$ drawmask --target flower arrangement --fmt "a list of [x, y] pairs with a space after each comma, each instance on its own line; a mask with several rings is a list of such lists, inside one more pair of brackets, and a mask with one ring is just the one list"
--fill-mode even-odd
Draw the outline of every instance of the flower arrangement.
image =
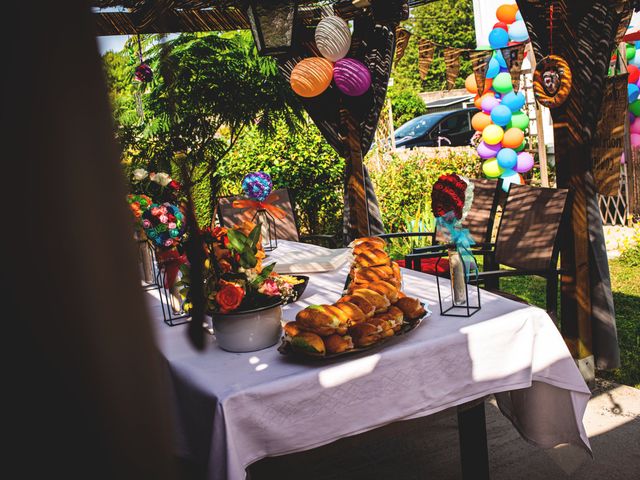
[[151, 206], [153, 202], [151, 198], [146, 195], [142, 194], [131, 194], [127, 196], [127, 202], [133, 214], [136, 219], [140, 219], [145, 211]]
[[132, 171], [131, 180], [131, 189], [134, 194], [145, 195], [152, 198], [153, 202], [159, 204], [167, 202], [176, 203], [180, 195], [182, 187], [180, 183], [176, 181], [166, 172], [149, 172], [143, 168], [137, 168]]
[[[248, 222], [230, 229], [218, 227], [201, 230], [206, 256], [204, 267], [205, 293], [208, 312], [212, 314], [251, 310], [257, 308], [275, 305], [290, 300], [294, 295], [293, 285], [300, 282], [295, 278], [279, 276], [273, 270], [274, 264], [264, 267], [262, 263], [265, 256], [260, 241], [261, 226]], [[182, 286], [181, 294], [186, 298], [185, 310], [189, 310], [191, 303], [189, 289], [189, 266], [185, 264], [182, 268], [182, 280], [177, 284]]]
[[473, 184], [464, 178], [456, 174], [446, 174], [440, 176], [437, 182], [434, 184], [431, 196], [432, 200], [432, 212], [436, 218], [442, 217], [450, 221], [457, 220], [462, 221], [466, 216], [471, 208], [473, 197]]
[[142, 226], [147, 237], [156, 247], [163, 249], [169, 249], [178, 245], [185, 232], [185, 220], [184, 215], [177, 206], [169, 203], [162, 204], [152, 204], [142, 215]]

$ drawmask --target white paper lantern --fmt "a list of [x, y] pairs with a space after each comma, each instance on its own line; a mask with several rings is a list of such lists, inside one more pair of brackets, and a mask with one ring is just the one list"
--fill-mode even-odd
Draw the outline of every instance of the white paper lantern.
[[327, 59], [333, 62], [340, 60], [346, 56], [350, 49], [352, 36], [348, 23], [338, 16], [329, 16], [320, 21], [316, 29], [315, 35], [316, 45], [321, 54]]

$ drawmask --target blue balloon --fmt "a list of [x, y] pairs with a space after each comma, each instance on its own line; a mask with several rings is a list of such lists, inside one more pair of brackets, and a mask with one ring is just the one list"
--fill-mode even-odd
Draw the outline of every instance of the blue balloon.
[[515, 19], [516, 17], [516, 21], [522, 21], [523, 19], [522, 15], [520, 11], [519, 10], [516, 14]]
[[496, 77], [500, 72], [500, 65], [497, 59], [495, 58], [491, 58], [488, 65], [486, 76], [486, 78], [492, 79]]
[[517, 153], [515, 150], [508, 148], [502, 148], [498, 153], [496, 157], [498, 165], [503, 169], [510, 170], [516, 167], [517, 163]]
[[629, 103], [632, 103], [639, 99], [638, 98], [640, 94], [640, 88], [635, 84], [628, 84], [628, 95]]
[[504, 127], [511, 121], [512, 115], [510, 108], [504, 105], [499, 105], [492, 109], [491, 114], [491, 119], [497, 126]]
[[510, 92], [502, 98], [502, 104], [508, 107], [514, 113], [521, 110], [524, 106], [526, 101], [525, 96], [522, 92]]
[[499, 67], [504, 68], [508, 68], [505, 60], [503, 56], [501, 51], [497, 51], [495, 52], [494, 53], [494, 58], [498, 61], [499, 65]]
[[637, 48], [635, 57], [629, 63], [635, 66], [640, 68], [640, 48]]
[[511, 184], [520, 184], [521, 179], [519, 174], [513, 170], [509, 169], [503, 172], [499, 177], [503, 180], [502, 185], [502, 190], [508, 193]]
[[526, 41], [529, 37], [525, 22], [521, 20], [513, 23], [509, 26], [508, 37], [513, 41], [518, 42], [522, 42]]
[[498, 28], [494, 28], [489, 35], [489, 43], [492, 49], [498, 49], [503, 48], [507, 46], [509, 41], [509, 34], [504, 29]]

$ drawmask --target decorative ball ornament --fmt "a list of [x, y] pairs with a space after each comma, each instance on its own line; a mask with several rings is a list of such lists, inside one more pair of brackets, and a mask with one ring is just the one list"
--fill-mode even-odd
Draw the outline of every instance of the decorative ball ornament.
[[352, 36], [349, 26], [345, 20], [338, 16], [332, 15], [321, 20], [318, 25], [315, 32], [315, 39], [318, 50], [325, 58], [333, 62], [343, 59], [347, 54], [351, 46]]
[[323, 58], [317, 57], [311, 57], [302, 60], [292, 70], [290, 81], [291, 86], [294, 92], [300, 96], [306, 98], [311, 98], [321, 95], [330, 85], [333, 78], [333, 66], [331, 62]]
[[570, 94], [572, 87], [572, 75], [571, 70], [567, 62], [562, 57], [555, 55], [551, 55], [541, 59], [536, 68], [534, 74], [534, 91], [536, 98], [541, 105], [550, 108], [554, 108], [558, 107], [564, 103]]
[[136, 67], [135, 72], [135, 79], [140, 82], [147, 83], [151, 82], [153, 78], [153, 72], [149, 65], [142, 63]]
[[245, 176], [242, 181], [242, 189], [246, 196], [252, 199], [262, 202], [266, 200], [273, 190], [273, 184], [270, 175], [264, 172], [259, 171], [250, 173]]
[[360, 61], [350, 58], [346, 58], [336, 62], [334, 68], [334, 73], [333, 77], [337, 87], [341, 92], [348, 96], [361, 96], [369, 90], [372, 82], [371, 74], [368, 68]]

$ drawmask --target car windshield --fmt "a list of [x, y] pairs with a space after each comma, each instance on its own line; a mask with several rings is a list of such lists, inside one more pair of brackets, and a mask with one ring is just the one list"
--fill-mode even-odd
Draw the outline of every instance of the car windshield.
[[418, 117], [404, 124], [395, 131], [395, 138], [414, 137], [418, 137], [423, 135], [437, 123], [443, 116], [442, 114], [431, 114]]

